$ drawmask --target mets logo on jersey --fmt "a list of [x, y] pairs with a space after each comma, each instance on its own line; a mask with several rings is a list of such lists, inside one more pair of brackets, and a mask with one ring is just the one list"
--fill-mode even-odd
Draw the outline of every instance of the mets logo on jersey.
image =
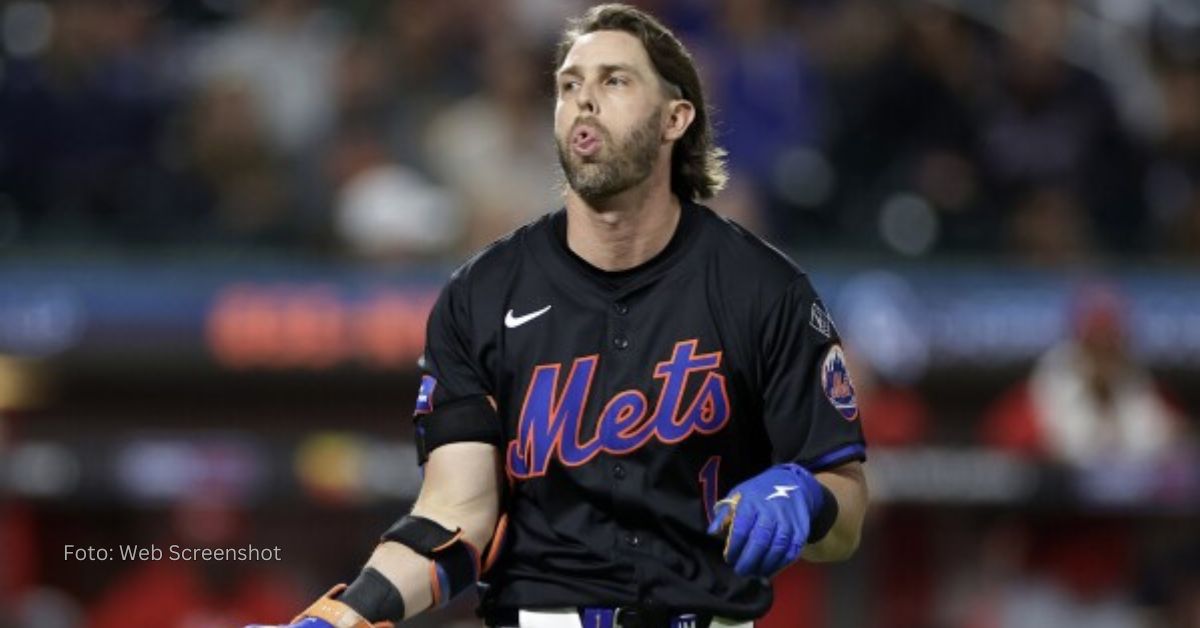
[[[534, 367], [522, 406], [516, 438], [509, 442], [506, 453], [506, 467], [515, 480], [544, 476], [554, 458], [567, 467], [581, 466], [602, 453], [620, 455], [634, 452], [654, 440], [668, 444], [680, 442], [694, 433], [711, 434], [721, 430], [730, 418], [730, 406], [724, 375], [718, 372], [722, 352], [696, 354], [698, 340], [692, 339], [675, 343], [670, 359], [657, 363], [652, 376], [662, 382], [654, 406], [640, 389], [631, 389], [616, 393], [600, 410], [594, 434], [589, 437], [580, 434], [590, 390], [600, 357], [593, 355], [575, 358], [562, 382], [563, 363], [545, 364]], [[689, 401], [684, 399], [687, 383], [701, 377], [696, 392]]]
[[821, 385], [826, 397], [843, 418], [849, 421], [855, 420], [858, 416], [858, 408], [854, 389], [846, 366], [844, 353], [840, 345], [834, 344], [827, 352], [821, 368]]

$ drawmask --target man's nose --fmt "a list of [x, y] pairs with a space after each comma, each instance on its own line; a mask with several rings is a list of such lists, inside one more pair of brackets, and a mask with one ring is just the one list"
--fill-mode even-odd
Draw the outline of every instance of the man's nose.
[[594, 97], [592, 88], [587, 83], [580, 86], [576, 93], [576, 104], [581, 113], [585, 113], [595, 115], [598, 113], [598, 108], [597, 103]]

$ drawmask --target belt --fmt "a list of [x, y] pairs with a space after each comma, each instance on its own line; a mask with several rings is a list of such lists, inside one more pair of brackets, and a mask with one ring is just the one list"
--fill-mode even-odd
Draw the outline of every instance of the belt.
[[644, 607], [606, 608], [602, 607], [589, 607], [578, 610], [583, 628], [709, 628], [713, 618], [709, 615], [701, 615], [694, 613], [685, 613], [675, 614], [664, 608]]
[[488, 626], [520, 628], [753, 628], [754, 622], [715, 618], [709, 614], [672, 611], [665, 608], [636, 606], [632, 607], [592, 607], [530, 610], [503, 609], [495, 608], [488, 615]]

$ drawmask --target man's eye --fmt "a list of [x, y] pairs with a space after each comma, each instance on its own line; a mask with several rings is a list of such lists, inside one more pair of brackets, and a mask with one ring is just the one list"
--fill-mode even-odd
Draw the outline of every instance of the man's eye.
[[574, 90], [578, 85], [578, 81], [567, 81], [560, 84], [560, 92], [568, 92]]
[[623, 86], [628, 84], [628, 80], [623, 77], [614, 76], [607, 79], [606, 84], [611, 85]]

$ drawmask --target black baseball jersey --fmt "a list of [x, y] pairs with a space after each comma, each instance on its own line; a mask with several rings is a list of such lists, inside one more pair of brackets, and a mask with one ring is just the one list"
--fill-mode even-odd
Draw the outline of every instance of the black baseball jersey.
[[566, 210], [544, 216], [484, 250], [455, 272], [430, 314], [418, 413], [423, 434], [472, 412], [477, 435], [442, 440], [490, 440], [500, 446], [509, 482], [506, 537], [500, 557], [488, 573], [484, 606], [507, 608], [652, 604], [740, 619], [758, 618], [771, 607], [771, 591], [765, 580], [738, 577], [722, 558], [723, 541], [706, 535], [712, 505], [737, 484], [775, 464], [795, 461], [814, 471], [865, 458], [865, 446], [854, 396], [834, 325], [804, 273], [783, 254], [705, 207], [685, 202], [677, 231], [661, 254], [635, 269], [613, 273], [593, 268], [566, 247]]

